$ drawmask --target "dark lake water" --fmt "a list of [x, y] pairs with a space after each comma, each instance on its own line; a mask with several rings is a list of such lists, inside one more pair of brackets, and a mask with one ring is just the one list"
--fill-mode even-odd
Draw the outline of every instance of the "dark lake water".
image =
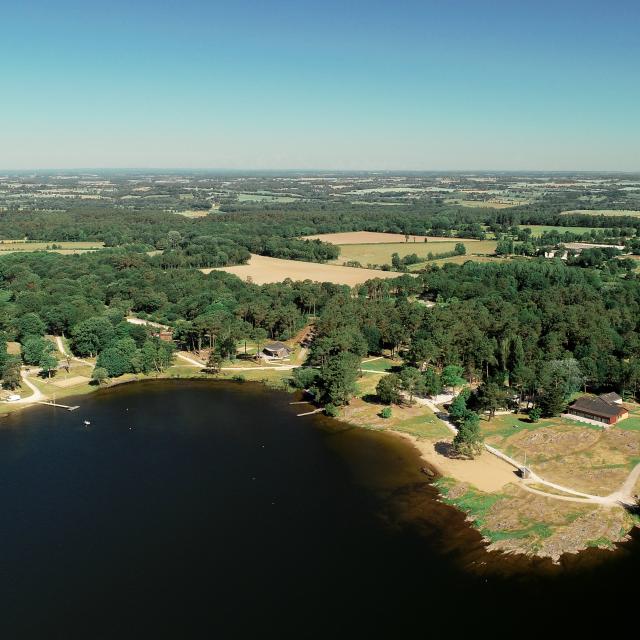
[[319, 416], [296, 418], [302, 407], [289, 404], [293, 397], [250, 384], [165, 381], [124, 386], [77, 399], [82, 409], [72, 413], [40, 407], [13, 414], [0, 422], [0, 638], [138, 638], [363, 637], [386, 631], [389, 637], [430, 637], [450, 629], [499, 627], [508, 632], [566, 625], [573, 631], [600, 618], [633, 627], [640, 564], [640, 545], [637, 538], [615, 553], [587, 552], [554, 567], [547, 562], [486, 553], [479, 536], [456, 510], [438, 503], [412, 447], [395, 437], [354, 428]]

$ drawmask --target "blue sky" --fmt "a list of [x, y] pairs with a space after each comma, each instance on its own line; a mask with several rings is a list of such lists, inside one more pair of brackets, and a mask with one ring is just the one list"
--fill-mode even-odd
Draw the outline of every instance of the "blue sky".
[[99, 2], [67, 0], [51, 2], [25, 0], [2, 4], [0, 50], [0, 168], [115, 167], [409, 169], [469, 169], [640, 170], [640, 3], [635, 1], [543, 0], [526, 2], [494, 0], [299, 1], [277, 0], [250, 1], [148, 0]]

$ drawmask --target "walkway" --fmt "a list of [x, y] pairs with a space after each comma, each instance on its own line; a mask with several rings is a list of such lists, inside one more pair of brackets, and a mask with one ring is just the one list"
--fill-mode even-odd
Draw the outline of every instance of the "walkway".
[[28, 378], [25, 370], [21, 370], [22, 383], [29, 388], [33, 392], [31, 396], [7, 403], [13, 405], [25, 405], [40, 402], [48, 399]]
[[55, 336], [55, 339], [58, 350], [61, 353], [66, 357], [70, 358], [70, 359], [81, 363], [86, 365], [93, 366], [92, 363], [77, 357], [72, 354], [66, 347], [63, 340], [60, 336]]
[[[633, 469], [619, 490], [606, 496], [599, 496], [582, 492], [544, 479], [530, 469], [528, 478], [519, 480], [518, 484], [528, 491], [551, 498], [560, 500], [580, 502], [610, 506], [634, 506], [637, 502], [632, 493], [637, 482], [640, 477], [640, 462]], [[415, 399], [418, 403], [429, 407], [437, 418], [455, 435], [457, 430], [446, 413], [442, 411], [429, 399], [416, 397]], [[514, 459], [495, 448], [485, 444], [485, 449], [490, 453], [506, 461], [517, 469], [521, 469], [523, 465]], [[546, 486], [568, 495], [551, 494], [529, 486], [531, 484], [537, 484]]]

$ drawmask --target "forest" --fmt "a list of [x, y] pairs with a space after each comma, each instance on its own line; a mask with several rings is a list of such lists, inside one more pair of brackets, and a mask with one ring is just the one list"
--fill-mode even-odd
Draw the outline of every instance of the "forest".
[[[480, 382], [480, 398], [484, 387], [521, 397], [553, 414], [577, 388], [617, 391], [637, 397], [640, 380], [640, 281], [634, 273], [613, 279], [595, 269], [572, 267], [553, 261], [536, 260], [489, 264], [468, 262], [462, 265], [430, 266], [416, 278], [404, 275], [392, 280], [372, 280], [355, 290], [327, 283], [291, 282], [259, 286], [218, 271], [205, 275], [193, 269], [163, 269], [154, 257], [121, 248], [74, 256], [45, 253], [15, 254], [0, 258], [0, 327], [5, 340], [22, 342], [24, 361], [41, 365], [44, 334], [66, 335], [76, 356], [98, 356], [98, 367], [110, 375], [161, 368], [170, 362], [170, 354], [142, 328], [123, 321], [130, 312], [173, 326], [177, 346], [189, 350], [211, 345], [222, 359], [234, 358], [240, 340], [288, 339], [315, 314], [317, 333], [311, 349], [311, 364], [318, 366], [321, 378], [335, 383], [322, 391], [324, 400], [338, 405], [349, 400], [349, 385], [342, 384], [357, 375], [360, 358], [389, 349], [433, 386], [448, 368], [455, 367], [467, 381]], [[16, 361], [2, 352], [3, 379], [15, 377]], [[433, 308], [421, 304], [417, 299], [435, 301]]]

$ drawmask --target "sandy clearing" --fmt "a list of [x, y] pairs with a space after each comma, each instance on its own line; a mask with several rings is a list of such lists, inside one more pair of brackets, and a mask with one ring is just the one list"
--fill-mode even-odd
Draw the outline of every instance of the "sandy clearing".
[[253, 254], [247, 264], [228, 267], [199, 269], [205, 274], [218, 270], [234, 274], [244, 280], [250, 279], [258, 285], [281, 282], [287, 278], [297, 281], [310, 280], [320, 282], [328, 282], [353, 286], [361, 284], [368, 280], [376, 278], [395, 278], [403, 274], [369, 269], [345, 267], [336, 265], [322, 264], [291, 260], [272, 258]]
[[402, 437], [411, 441], [414, 446], [418, 449], [423, 460], [435, 468], [441, 475], [474, 485], [478, 489], [485, 492], [497, 492], [510, 483], [519, 482], [515, 467], [487, 452], [483, 452], [480, 456], [472, 460], [451, 459], [436, 449], [439, 443], [429, 440], [421, 440], [409, 434], [398, 432], [394, 432]]
[[52, 383], [55, 386], [61, 388], [65, 388], [79, 385], [80, 384], [88, 383], [90, 380], [90, 378], [83, 376], [73, 376], [68, 378], [64, 379], [57, 380]]
[[[347, 232], [320, 234], [304, 236], [303, 239], [313, 240], [316, 239], [333, 244], [370, 244], [393, 243], [405, 243], [405, 234], [360, 231], [358, 232]], [[408, 244], [419, 243], [424, 243], [425, 237], [427, 238], [428, 242], [454, 242], [459, 240], [455, 238], [423, 236], [410, 235]], [[478, 240], [464, 239], [465, 242], [475, 242]]]

